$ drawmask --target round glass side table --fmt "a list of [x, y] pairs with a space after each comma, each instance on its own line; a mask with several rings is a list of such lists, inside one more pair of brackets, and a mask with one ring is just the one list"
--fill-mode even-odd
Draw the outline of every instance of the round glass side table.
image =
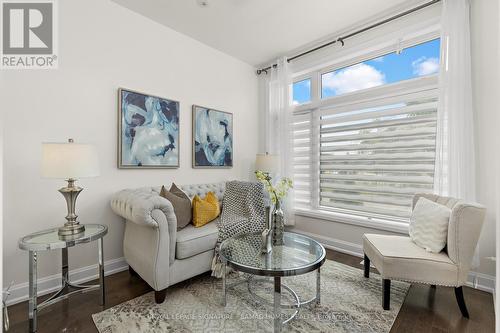
[[[20, 239], [18, 243], [20, 249], [29, 251], [29, 328], [30, 332], [37, 332], [37, 312], [50, 305], [67, 298], [75, 294], [87, 292], [100, 289], [100, 304], [104, 306], [105, 300], [104, 271], [103, 248], [103, 238], [108, 232], [107, 226], [96, 224], [85, 224], [85, 231], [71, 237], [64, 236], [64, 238], [58, 235], [58, 228], [49, 229], [28, 235]], [[79, 244], [91, 242], [97, 240], [98, 246], [98, 260], [99, 284], [95, 285], [82, 285], [71, 283], [69, 279], [68, 260], [68, 248]], [[62, 256], [62, 275], [61, 288], [40, 304], [37, 303], [37, 251], [56, 250], [61, 248]]]
[[[272, 303], [274, 314], [274, 332], [281, 332], [283, 325], [295, 318], [302, 306], [310, 304], [320, 304], [321, 287], [320, 274], [320, 268], [326, 260], [326, 252], [323, 246], [312, 238], [300, 234], [289, 232], [284, 232], [284, 245], [273, 246], [271, 252], [263, 254], [261, 250], [262, 237], [260, 233], [243, 234], [224, 240], [220, 248], [220, 254], [223, 265], [222, 284], [222, 302], [225, 307], [227, 290], [243, 282], [248, 283], [248, 291], [262, 303], [267, 302], [254, 292], [255, 286], [253, 276], [273, 277], [274, 294]], [[282, 283], [281, 277], [301, 275], [316, 270], [316, 296], [303, 302], [294, 290]], [[227, 264], [235, 270], [249, 274], [249, 279], [228, 285], [226, 281], [226, 268]], [[291, 294], [294, 300], [294, 304], [281, 304], [282, 289]], [[282, 322], [281, 312], [282, 308], [294, 309], [294, 313]]]

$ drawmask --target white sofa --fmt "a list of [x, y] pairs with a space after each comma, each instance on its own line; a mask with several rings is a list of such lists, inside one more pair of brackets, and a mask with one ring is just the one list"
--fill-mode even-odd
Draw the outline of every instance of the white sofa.
[[[165, 298], [167, 287], [174, 284], [210, 270], [215, 247], [218, 235], [217, 220], [199, 228], [194, 228], [191, 224], [177, 232], [177, 222], [172, 205], [169, 201], [159, 195], [162, 186], [158, 187], [146, 187], [135, 189], [126, 189], [118, 192], [112, 196], [111, 205], [114, 212], [124, 218], [126, 223], [123, 246], [124, 250], [124, 255], [132, 273], [137, 274], [155, 290], [155, 299], [157, 303], [162, 303]], [[209, 184], [187, 185], [179, 186], [191, 199], [196, 195], [205, 196], [208, 191], [214, 192], [221, 203], [224, 194], [225, 182]]]

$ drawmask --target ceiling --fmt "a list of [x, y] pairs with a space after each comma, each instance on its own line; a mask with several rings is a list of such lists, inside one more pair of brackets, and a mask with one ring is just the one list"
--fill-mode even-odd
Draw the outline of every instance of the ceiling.
[[290, 55], [289, 53], [315, 41], [320, 40], [353, 25], [371, 18], [394, 7], [408, 2], [408, 0], [245, 0], [208, 0], [208, 6], [204, 7], [200, 6], [197, 0], [112, 0], [119, 4], [190, 37], [254, 66], [265, 64], [282, 55]]

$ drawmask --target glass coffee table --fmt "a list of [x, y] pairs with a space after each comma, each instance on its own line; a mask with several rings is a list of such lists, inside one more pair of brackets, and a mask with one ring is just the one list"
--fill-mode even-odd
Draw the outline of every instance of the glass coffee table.
[[[226, 295], [228, 289], [244, 282], [248, 284], [249, 292], [263, 302], [268, 302], [253, 291], [253, 276], [273, 277], [274, 293], [273, 297], [274, 325], [274, 332], [281, 332], [282, 326], [294, 318], [298, 314], [300, 307], [311, 303], [320, 304], [320, 268], [325, 261], [326, 252], [323, 246], [309, 237], [300, 234], [284, 232], [284, 245], [278, 246], [273, 246], [272, 251], [266, 254], [261, 253], [261, 233], [243, 234], [223, 241], [220, 248], [220, 255], [223, 266], [222, 288], [223, 296], [223, 305], [226, 306]], [[302, 302], [296, 292], [282, 283], [281, 277], [301, 275], [316, 270], [316, 295], [308, 300]], [[247, 280], [228, 285], [226, 281], [226, 266], [238, 271], [250, 274]], [[292, 304], [281, 304], [282, 290], [286, 290], [292, 297], [294, 301]], [[282, 308], [295, 310], [292, 315], [283, 321], [281, 312]]]

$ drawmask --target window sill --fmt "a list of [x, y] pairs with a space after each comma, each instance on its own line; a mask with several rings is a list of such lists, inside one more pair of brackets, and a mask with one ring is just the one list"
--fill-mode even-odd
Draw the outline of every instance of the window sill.
[[296, 215], [321, 219], [324, 220], [353, 225], [363, 227], [392, 232], [404, 234], [408, 234], [408, 224], [406, 223], [367, 217], [346, 214], [321, 210], [303, 209], [297, 209], [295, 212]]

